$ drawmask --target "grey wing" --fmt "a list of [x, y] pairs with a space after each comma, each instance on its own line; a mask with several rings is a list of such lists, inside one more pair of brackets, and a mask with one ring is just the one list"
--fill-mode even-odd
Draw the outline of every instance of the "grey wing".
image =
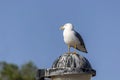
[[81, 44], [81, 45], [85, 46], [84, 42], [81, 36], [78, 32], [75, 31], [75, 35], [79, 40]]
[[[80, 43], [80, 44], [83, 48], [82, 49], [78, 48], [77, 49], [87, 53], [87, 51], [83, 40], [80, 34], [79, 33], [75, 31], [75, 36], [79, 39]], [[84, 51], [83, 49], [84, 47]]]

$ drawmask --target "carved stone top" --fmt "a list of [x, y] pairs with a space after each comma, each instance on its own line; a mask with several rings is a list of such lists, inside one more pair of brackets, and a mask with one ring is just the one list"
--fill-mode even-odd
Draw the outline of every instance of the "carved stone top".
[[96, 75], [96, 71], [92, 69], [92, 68], [88, 60], [84, 57], [79, 55], [80, 54], [70, 53], [66, 53], [64, 54], [54, 61], [54, 62], [51, 69], [46, 70], [46, 75], [50, 75], [53, 76], [57, 75], [72, 74], [79, 74], [83, 73], [92, 74], [92, 76], [95, 76]]
[[83, 74], [89, 74], [93, 76], [97, 75], [96, 74], [96, 71], [93, 69], [92, 68], [88, 60], [84, 57], [79, 55], [80, 54], [70, 53], [66, 53], [62, 55], [57, 59], [55, 60], [52, 66], [52, 68], [48, 69], [39, 69], [36, 77], [36, 80], [41, 80], [46, 77], [47, 78], [49, 78], [53, 76], [67, 75], [71, 75], [71, 74], [73, 75], [74, 74], [78, 75]]
[[72, 53], [68, 54], [70, 53], [66, 53], [64, 54], [57, 59], [55, 59], [57, 60], [53, 63], [52, 68], [86, 68], [89, 69], [87, 68], [91, 69], [92, 68], [88, 60], [84, 57], [79, 55], [79, 54]]

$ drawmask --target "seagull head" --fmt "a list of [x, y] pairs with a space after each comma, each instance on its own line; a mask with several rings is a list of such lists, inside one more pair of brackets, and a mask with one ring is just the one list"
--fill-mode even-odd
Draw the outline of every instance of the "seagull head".
[[60, 30], [73, 30], [74, 28], [72, 24], [70, 23], [66, 23], [65, 25], [60, 27]]

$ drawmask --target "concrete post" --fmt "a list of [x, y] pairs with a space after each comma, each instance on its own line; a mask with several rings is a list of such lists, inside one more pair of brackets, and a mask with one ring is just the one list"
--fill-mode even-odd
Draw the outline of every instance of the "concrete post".
[[73, 74], [75, 75], [71, 74], [69, 75], [61, 75], [63, 76], [59, 75], [61, 76], [56, 76], [52, 77], [52, 80], [91, 80], [92, 75], [90, 74]]

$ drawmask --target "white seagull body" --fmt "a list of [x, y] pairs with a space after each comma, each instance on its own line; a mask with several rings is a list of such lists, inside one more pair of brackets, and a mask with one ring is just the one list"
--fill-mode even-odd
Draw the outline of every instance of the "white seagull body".
[[86, 50], [84, 42], [82, 38], [79, 33], [75, 31], [73, 25], [70, 23], [66, 23], [65, 25], [60, 28], [63, 30], [64, 30], [63, 33], [64, 41], [68, 46], [68, 50], [70, 53], [70, 47], [72, 47], [83, 52], [87, 53], [87, 50]]

